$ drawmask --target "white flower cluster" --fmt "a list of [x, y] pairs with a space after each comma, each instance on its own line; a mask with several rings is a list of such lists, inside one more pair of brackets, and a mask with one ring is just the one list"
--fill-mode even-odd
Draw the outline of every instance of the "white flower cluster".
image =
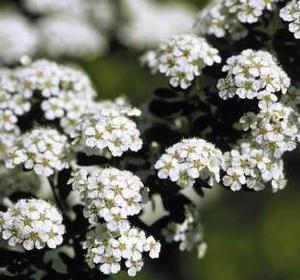
[[259, 17], [262, 15], [265, 10], [274, 10], [275, 4], [281, 0], [220, 0], [215, 0], [209, 5], [205, 8], [199, 12], [196, 23], [196, 31], [203, 35], [207, 34], [209, 35], [213, 35], [219, 38], [224, 37], [227, 33], [231, 34], [233, 39], [239, 39], [245, 36], [248, 31], [243, 27], [242, 23], [252, 24], [258, 21]]
[[71, 133], [74, 129], [75, 125], [79, 122], [81, 115], [86, 111], [96, 94], [88, 77], [79, 70], [61, 65], [44, 59], [40, 59], [16, 69], [14, 75], [18, 85], [18, 96], [24, 96], [29, 99], [36, 96], [40, 102], [40, 106], [44, 113], [45, 118], [50, 121], [56, 119], [60, 119], [60, 124], [64, 129], [66, 133]]
[[298, 39], [300, 39], [300, 1], [298, 0], [292, 0], [287, 3], [285, 7], [280, 10], [280, 16], [284, 21], [289, 22], [289, 31], [293, 33], [295, 38]]
[[223, 184], [228, 187], [233, 191], [237, 191], [244, 187], [258, 191], [263, 190], [266, 186], [267, 183], [271, 183], [272, 191], [275, 192], [284, 188], [286, 184], [283, 167], [283, 162], [281, 159], [273, 157], [267, 152], [254, 142], [243, 142], [231, 151], [224, 153], [224, 161], [223, 168], [226, 174], [223, 178]]
[[121, 262], [124, 261], [129, 276], [134, 277], [142, 268], [144, 264], [143, 259], [143, 253], [149, 253], [150, 258], [158, 258], [160, 253], [161, 245], [152, 236], [146, 237], [145, 231], [135, 228], [131, 228], [125, 231], [116, 233], [111, 233], [104, 225], [99, 225], [87, 234], [87, 239], [84, 244], [84, 248], [87, 249], [86, 259], [90, 267], [94, 268], [95, 266], [99, 267], [100, 271], [105, 274], [117, 274], [121, 269]]
[[290, 85], [290, 79], [278, 64], [275, 58], [269, 53], [265, 51], [255, 51], [250, 49], [246, 49], [240, 54], [227, 59], [226, 65], [223, 66], [222, 71], [228, 74], [226, 77], [219, 80], [217, 86], [221, 98], [224, 99], [232, 98], [237, 95], [239, 98], [246, 99], [250, 99], [257, 98], [259, 101], [259, 107], [262, 109], [277, 101], [276, 93], [285, 94]]
[[39, 199], [21, 199], [15, 204], [8, 208], [6, 212], [1, 212], [0, 219], [0, 229], [2, 233], [2, 238], [8, 241], [9, 246], [15, 246], [20, 243], [26, 250], [41, 249], [47, 245], [50, 248], [55, 248], [63, 242], [63, 235], [65, 232], [65, 228], [62, 222], [62, 216], [55, 207], [50, 204], [49, 203]]
[[300, 119], [298, 114], [290, 107], [288, 107], [279, 102], [277, 102], [264, 109], [260, 110], [259, 114], [249, 113], [245, 114], [240, 120], [241, 125], [244, 130], [250, 130], [253, 139], [264, 151], [270, 157], [280, 158], [287, 151], [291, 151], [295, 149], [300, 139]]
[[239, 20], [231, 14], [229, 12], [224, 6], [224, 2], [217, 0], [211, 2], [208, 6], [201, 10], [200, 11], [197, 16], [196, 21], [194, 28], [196, 32], [203, 36], [206, 35], [213, 35], [218, 38], [225, 37], [228, 32], [233, 39], [239, 39], [243, 37], [247, 34], [247, 30], [243, 27]]
[[5, 162], [7, 168], [13, 168], [20, 165], [27, 169], [33, 169], [37, 175], [51, 176], [56, 170], [59, 171], [68, 167], [68, 163], [67, 159], [69, 147], [66, 136], [59, 134], [59, 132], [54, 129], [46, 128], [37, 128], [20, 136], [16, 141], [15, 145], [7, 150], [7, 158]]
[[118, 231], [122, 232], [129, 229], [130, 225], [128, 219], [131, 216], [137, 215], [141, 212], [143, 203], [144, 203], [147, 196], [147, 190], [139, 178], [128, 171], [121, 171], [115, 168], [109, 168], [101, 169], [97, 168], [89, 172], [85, 169], [82, 168], [75, 172], [69, 182], [72, 183], [73, 189], [78, 191], [85, 205], [84, 212], [85, 217], [88, 218], [90, 223], [97, 223], [99, 217], [105, 220], [108, 230], [113, 232]]
[[53, 57], [59, 57], [64, 56], [80, 58], [101, 55], [105, 54], [106, 48], [106, 39], [99, 33], [97, 29], [87, 22], [84, 18], [65, 15], [52, 15], [41, 19], [38, 23], [38, 30], [41, 42], [40, 45], [41, 49], [49, 55]]
[[266, 10], [271, 10], [275, 7], [274, 6], [275, 3], [281, 1], [279, 0], [222, 0], [224, 4], [224, 6], [228, 9], [229, 13], [233, 14], [237, 17], [240, 22], [245, 23], [249, 23], [249, 24], [257, 22], [259, 18], [263, 13]]
[[156, 163], [154, 168], [158, 170], [158, 178], [164, 179], [169, 178], [178, 185], [182, 187], [189, 187], [194, 185], [196, 179], [200, 178], [203, 180], [208, 180], [209, 185], [213, 186], [217, 182], [220, 180], [220, 173], [221, 164], [223, 159], [222, 152], [212, 144], [201, 139], [192, 138], [190, 139], [185, 139], [168, 148]]
[[211, 66], [215, 63], [220, 63], [221, 59], [218, 54], [218, 50], [210, 46], [205, 39], [191, 34], [186, 34], [184, 35], [177, 35], [172, 37], [168, 40], [160, 44], [159, 48], [155, 51], [151, 51], [145, 54], [142, 59], [147, 66], [152, 69], [154, 73], [158, 71], [166, 75], [169, 79], [170, 84], [174, 87], [180, 86], [183, 90], [191, 86], [193, 80], [202, 73], [202, 69], [207, 66]]
[[16, 62], [24, 55], [31, 55], [35, 53], [37, 49], [38, 45], [38, 40], [36, 32], [26, 19], [21, 16], [12, 12], [4, 11], [0, 13], [0, 62], [3, 62], [9, 64]]
[[130, 119], [127, 115], [130, 115], [136, 112], [124, 110], [124, 111], [116, 105], [114, 106], [108, 106], [105, 102], [102, 108], [94, 113], [83, 115], [83, 119], [75, 129], [74, 138], [75, 139], [74, 143], [81, 149], [85, 150], [87, 153], [105, 155], [106, 152], [109, 152], [109, 157], [111, 155], [117, 157], [121, 156], [125, 152], [129, 150], [134, 152], [140, 150], [142, 146], [142, 141], [140, 137], [140, 133], [135, 122]]
[[169, 223], [167, 227], [163, 229], [162, 233], [168, 243], [177, 242], [179, 243], [179, 247], [180, 251], [190, 251], [197, 247], [198, 254], [198, 258], [202, 258], [206, 253], [207, 245], [203, 240], [203, 227], [200, 219], [200, 215], [199, 209], [192, 205], [190, 205], [185, 207], [185, 218], [184, 222], [180, 224], [173, 222]]
[[156, 1], [146, 0], [121, 0], [121, 6], [126, 20], [119, 29], [119, 39], [126, 45], [133, 48], [138, 49], [152, 48], [156, 46], [167, 38], [176, 35], [187, 32], [193, 27], [194, 12], [188, 6], [176, 3], [160, 3]]
[[31, 106], [29, 102], [26, 97], [22, 95], [17, 92], [17, 83], [13, 75], [13, 72], [7, 69], [0, 69], [0, 131], [4, 133], [14, 134], [18, 134], [17, 122], [19, 117], [23, 115], [30, 110]]

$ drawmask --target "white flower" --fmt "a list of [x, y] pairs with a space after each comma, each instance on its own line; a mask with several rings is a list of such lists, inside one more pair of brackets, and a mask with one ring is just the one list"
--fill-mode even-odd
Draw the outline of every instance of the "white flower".
[[226, 65], [224, 65], [222, 70], [228, 74], [224, 79], [220, 79], [217, 84], [217, 88], [219, 89], [219, 94], [222, 99], [232, 98], [236, 95], [242, 99], [250, 99], [257, 98], [259, 101], [259, 107], [263, 109], [278, 101], [274, 93], [280, 93], [285, 94], [290, 86], [290, 80], [286, 73], [279, 67], [275, 58], [269, 53], [265, 51], [256, 51], [248, 49], [236, 56], [233, 56], [227, 59]]
[[260, 148], [260, 145], [254, 142], [248, 141], [250, 142], [244, 141], [239, 144], [236, 148], [228, 152], [224, 153], [224, 160], [223, 169], [225, 173], [222, 179], [225, 186], [230, 188], [233, 191], [237, 191], [244, 187], [258, 191], [262, 190], [266, 187], [267, 183], [271, 183], [272, 190], [273, 192], [284, 188], [286, 181], [284, 177], [283, 162], [281, 159], [276, 158], [265, 149]]
[[280, 16], [284, 21], [289, 22], [289, 31], [293, 33], [295, 38], [298, 39], [300, 39], [300, 1], [298, 0], [294, 0], [287, 2], [286, 6], [280, 10]]
[[166, 75], [169, 79], [170, 84], [174, 87], [180, 87], [185, 89], [191, 86], [192, 82], [197, 76], [201, 75], [202, 69], [215, 63], [220, 63], [221, 59], [216, 49], [211, 47], [206, 41], [205, 39], [191, 34], [187, 34], [183, 35], [172, 36], [170, 39], [160, 44], [159, 48], [155, 52], [155, 57], [153, 52], [149, 53], [152, 55], [146, 54], [141, 60], [150, 67], [154, 72], [158, 71]]
[[92, 224], [97, 223], [99, 217], [100, 218], [104, 219], [107, 224], [108, 229], [113, 232], [117, 231], [122, 232], [128, 230], [129, 226], [128, 218], [138, 214], [141, 212], [147, 190], [139, 178], [128, 171], [121, 171], [115, 168], [98, 169], [98, 168], [89, 172], [83, 168], [73, 173], [70, 182], [75, 190], [79, 191], [81, 198], [85, 205], [84, 214]]
[[87, 249], [86, 259], [91, 268], [96, 266], [105, 274], [115, 274], [119, 272], [121, 268], [121, 262], [124, 261], [127, 268], [129, 276], [135, 276], [137, 272], [141, 270], [143, 265], [143, 253], [149, 252], [150, 257], [157, 258], [160, 252], [160, 243], [151, 236], [147, 238], [145, 232], [136, 228], [130, 228], [123, 232], [116, 232], [112, 233], [102, 224], [98, 224], [96, 227], [89, 231], [86, 237], [86, 240], [83, 245], [84, 249]]
[[[175, 242], [179, 242], [179, 249], [182, 251], [190, 251], [197, 247], [198, 251], [205, 244], [203, 240], [203, 227], [200, 218], [200, 211], [196, 206], [190, 205], [185, 207], [185, 218], [184, 222], [180, 224], [172, 222], [168, 224], [166, 228], [163, 229], [162, 233], [168, 243]], [[206, 253], [202, 249], [202, 254], [198, 254], [200, 259]]]
[[229, 11], [227, 7], [224, 5], [224, 1], [215, 0], [215, 1], [210, 2], [210, 4], [199, 12], [196, 19], [195, 28], [196, 32], [202, 35], [213, 35], [219, 38], [223, 37], [229, 32], [233, 39], [238, 39], [244, 37], [247, 33], [246, 29], [243, 27], [237, 17], [233, 16]]
[[201, 178], [203, 180], [208, 180], [209, 185], [213, 185], [215, 182], [219, 182], [219, 173], [222, 161], [223, 160], [221, 151], [212, 144], [205, 141], [205, 140], [195, 138], [185, 139], [178, 143], [168, 148], [156, 163], [154, 168], [158, 170], [158, 177], [162, 179], [170, 178], [174, 182], [183, 187], [193, 186], [197, 178]]
[[69, 147], [66, 136], [60, 135], [55, 129], [38, 128], [22, 135], [16, 139], [16, 143], [14, 147], [10, 147], [7, 151], [6, 167], [11, 168], [21, 165], [28, 169], [32, 169], [39, 175], [51, 176], [55, 170], [59, 171], [68, 167], [67, 159]]
[[[272, 157], [280, 158], [284, 152], [294, 150], [300, 138], [300, 126], [298, 114], [291, 108], [279, 102], [275, 102], [263, 107], [261, 111], [258, 114], [248, 113], [239, 120], [245, 130], [250, 129], [250, 132], [255, 141], [259, 144], [262, 149]], [[250, 125], [244, 124], [246, 119], [251, 119]]]
[[9, 246], [14, 246], [21, 243], [26, 250], [41, 249], [47, 245], [50, 248], [55, 248], [63, 242], [63, 235], [65, 232], [65, 228], [62, 222], [62, 216], [54, 206], [40, 199], [20, 199], [17, 203], [8, 208], [6, 212], [2, 212], [0, 221], [2, 233], [2, 238], [8, 241]]
[[84, 149], [89, 153], [102, 155], [108, 151], [113, 156], [118, 157], [128, 150], [136, 152], [142, 148], [142, 141], [140, 137], [140, 133], [134, 121], [132, 121], [127, 115], [131, 115], [131, 111], [124, 110], [120, 107], [116, 106], [101, 106], [100, 104], [99, 110], [95, 110], [95, 112], [82, 116], [82, 120], [75, 128], [75, 133], [71, 136], [75, 139], [75, 143], [79, 149]]

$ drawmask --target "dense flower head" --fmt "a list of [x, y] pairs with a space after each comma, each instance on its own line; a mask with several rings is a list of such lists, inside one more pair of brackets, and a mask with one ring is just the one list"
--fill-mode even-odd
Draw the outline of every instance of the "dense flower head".
[[199, 12], [196, 21], [195, 28], [196, 32], [202, 35], [213, 35], [219, 38], [224, 37], [229, 33], [233, 39], [239, 39], [243, 37], [247, 34], [247, 30], [242, 24], [252, 24], [258, 21], [259, 18], [265, 10], [273, 10], [277, 1], [278, 2], [281, 0], [215, 0]]
[[155, 47], [166, 39], [172, 36], [187, 32], [192, 28], [193, 24], [194, 12], [188, 6], [176, 3], [168, 2], [170, 3], [160, 3], [156, 1], [146, 0], [122, 0], [121, 5], [122, 9], [126, 18], [126, 20], [119, 29], [119, 39], [127, 46], [138, 49], [150, 48]]
[[9, 64], [16, 62], [24, 55], [32, 55], [37, 51], [38, 40], [36, 32], [30, 24], [22, 16], [12, 12], [4, 11], [0, 13], [0, 39], [1, 43], [0, 48], [0, 62], [3, 62]]
[[201, 178], [203, 180], [208, 180], [209, 185], [213, 185], [220, 180], [219, 173], [222, 161], [222, 152], [212, 144], [204, 140], [195, 138], [190, 139], [184, 139], [180, 142], [175, 144], [167, 149], [165, 154], [162, 155], [155, 165], [155, 167], [158, 171], [158, 177], [162, 179], [169, 178], [178, 185], [182, 187], [186, 187], [193, 186], [197, 178]]
[[285, 151], [291, 151], [295, 149], [300, 138], [300, 120], [298, 114], [290, 107], [286, 106], [279, 102], [277, 102], [261, 110], [258, 114], [250, 113], [245, 114], [240, 120], [240, 124], [244, 130], [250, 130], [253, 140], [257, 142], [264, 151], [270, 155], [270, 157], [274, 156], [279, 159]]
[[130, 228], [126, 231], [115, 233], [111, 233], [105, 226], [101, 224], [87, 233], [87, 239], [83, 245], [86, 250], [87, 248], [86, 260], [93, 269], [96, 265], [103, 274], [117, 274], [121, 269], [121, 262], [124, 262], [129, 276], [135, 276], [142, 268], [144, 264], [143, 259], [143, 254], [148, 253], [151, 258], [158, 258], [159, 256], [161, 246], [159, 242], [155, 240], [152, 236], [147, 237], [144, 231], [137, 228]]
[[98, 222], [98, 218], [104, 219], [110, 231], [123, 231], [128, 229], [130, 225], [128, 221], [129, 217], [140, 213], [147, 197], [147, 190], [139, 178], [128, 171], [122, 171], [115, 168], [103, 168], [105, 169], [96, 168], [91, 171], [89, 171], [81, 167], [79, 170], [73, 173], [70, 183], [72, 183], [73, 189], [78, 191], [82, 200], [84, 203], [84, 216], [89, 219], [89, 222], [93, 224]]
[[277, 97], [275, 93], [285, 94], [290, 85], [290, 79], [278, 64], [275, 58], [269, 53], [265, 51], [257, 51], [248, 49], [241, 52], [241, 54], [233, 56], [227, 59], [226, 65], [223, 66], [222, 70], [227, 74], [225, 78], [219, 79], [217, 86], [219, 90], [219, 94], [222, 99], [232, 98], [237, 95], [240, 99], [250, 99], [257, 98], [259, 101], [259, 107], [263, 108], [277, 101]]
[[74, 68], [61, 65], [44, 59], [40, 59], [17, 68], [13, 73], [17, 86], [17, 96], [31, 102], [37, 98], [39, 102], [39, 105], [44, 113], [45, 119], [51, 121], [57, 119], [59, 119], [61, 125], [66, 133], [70, 133], [79, 120], [82, 114], [86, 112], [96, 94], [89, 78], [81, 71]]
[[244, 141], [230, 151], [224, 153], [224, 163], [222, 167], [225, 172], [225, 174], [222, 179], [224, 185], [234, 191], [242, 190], [242, 187], [258, 191], [263, 190], [269, 182], [272, 188], [272, 191], [275, 192], [284, 188], [286, 184], [286, 181], [284, 173], [283, 162], [281, 159], [273, 157], [267, 152], [254, 142], [248, 141]]
[[0, 134], [0, 162], [2, 163], [6, 157], [7, 150], [11, 148], [15, 145], [15, 142], [17, 138], [19, 135], [20, 134], [16, 132], [10, 133], [9, 133], [2, 131]]
[[141, 59], [155, 72], [159, 71], [168, 77], [170, 84], [174, 87], [180, 86], [183, 90], [191, 86], [193, 80], [202, 73], [202, 69], [207, 66], [211, 66], [215, 63], [220, 63], [221, 59], [218, 54], [218, 50], [210, 46], [205, 39], [191, 34], [187, 34], [183, 35], [177, 35], [160, 44], [160, 45], [156, 51], [151, 51], [145, 54]]
[[48, 128], [37, 128], [22, 135], [16, 139], [15, 145], [7, 150], [7, 156], [5, 163], [7, 168], [13, 168], [17, 166], [21, 166], [29, 170], [33, 169], [37, 175], [51, 176], [56, 171], [60, 171], [63, 169], [68, 167], [68, 163], [67, 159], [69, 152], [69, 144], [66, 136], [60, 134], [57, 130]]
[[271, 10], [275, 7], [274, 6], [275, 3], [281, 1], [279, 0], [223, 0], [224, 6], [228, 9], [229, 13], [233, 14], [237, 17], [240, 22], [245, 23], [249, 23], [249, 24], [257, 22], [259, 18], [263, 13], [266, 10]]
[[91, 154], [105, 155], [108, 151], [108, 156], [120, 157], [125, 152], [130, 150], [135, 152], [141, 149], [142, 145], [142, 141], [140, 137], [140, 133], [135, 122], [128, 117], [137, 112], [125, 109], [124, 110], [116, 104], [110, 103], [111, 104], [104, 103], [95, 113], [85, 114], [75, 130], [73, 137], [75, 139], [74, 143], [78, 146], [78, 149], [82, 149]]
[[106, 51], [106, 39], [90, 24], [84, 18], [65, 15], [52, 15], [41, 19], [38, 23], [38, 30], [40, 38], [40, 44], [42, 49], [48, 54], [53, 57], [65, 56], [78, 58], [101, 55]]
[[26, 250], [41, 249], [47, 246], [50, 248], [55, 248], [63, 242], [63, 235], [65, 232], [65, 228], [62, 222], [62, 216], [56, 208], [47, 202], [40, 199], [20, 199], [17, 203], [8, 208], [6, 212], [1, 212], [0, 224], [0, 228], [2, 232], [2, 238], [8, 241], [9, 246], [14, 246], [21, 244]]
[[0, 131], [3, 133], [17, 134], [18, 129], [17, 124], [18, 118], [26, 113], [31, 109], [31, 105], [27, 98], [18, 93], [17, 82], [13, 74], [13, 71], [6, 69], [0, 69]]
[[280, 16], [284, 21], [289, 22], [289, 31], [293, 33], [295, 38], [298, 39], [300, 39], [300, 1], [298, 0], [292, 0], [287, 3], [285, 7], [280, 10]]
[[195, 24], [195, 31], [201, 35], [213, 35], [219, 38], [225, 37], [228, 32], [232, 37], [238, 39], [245, 36], [247, 33], [246, 29], [244, 29], [240, 22], [236, 17], [229, 13], [228, 9], [224, 6], [224, 2], [222, 1], [216, 0], [211, 2], [208, 6], [204, 8], [198, 13]]
[[197, 248], [199, 258], [203, 257], [206, 251], [207, 246], [203, 239], [203, 228], [200, 217], [200, 213], [198, 208], [192, 205], [185, 206], [185, 219], [182, 223], [178, 223], [172, 222], [168, 224], [166, 228], [163, 229], [162, 233], [168, 243], [177, 242], [179, 243], [179, 247], [180, 251], [190, 251]]

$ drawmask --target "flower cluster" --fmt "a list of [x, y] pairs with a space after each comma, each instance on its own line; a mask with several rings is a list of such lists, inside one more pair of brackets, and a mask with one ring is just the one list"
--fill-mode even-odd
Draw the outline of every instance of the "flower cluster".
[[91, 25], [83, 18], [65, 15], [53, 15], [41, 19], [38, 23], [38, 30], [41, 42], [40, 45], [43, 50], [49, 55], [53, 57], [67, 56], [70, 57], [80, 57], [78, 58], [102, 55], [106, 50], [106, 39]]
[[286, 184], [283, 167], [283, 161], [280, 159], [272, 157], [267, 152], [254, 142], [248, 141], [240, 143], [236, 148], [224, 153], [224, 161], [223, 168], [226, 173], [222, 180], [224, 185], [228, 187], [233, 191], [237, 191], [245, 187], [257, 191], [263, 190], [266, 186], [267, 183], [271, 183], [272, 191], [275, 192], [284, 188]]
[[221, 179], [219, 174], [223, 157], [222, 156], [222, 152], [212, 144], [205, 141], [205, 140], [194, 138], [190, 139], [185, 139], [168, 148], [166, 151], [156, 163], [155, 167], [158, 171], [158, 178], [164, 179], [169, 178], [178, 185], [182, 187], [186, 187], [193, 186], [197, 178], [201, 178], [203, 180], [208, 180], [209, 185], [213, 185]]
[[0, 39], [1, 43], [0, 48], [0, 61], [9, 64], [16, 62], [24, 55], [31, 55], [35, 53], [37, 49], [38, 45], [38, 40], [36, 31], [33, 28], [22, 16], [12, 12], [0, 12]]
[[274, 157], [279, 158], [287, 151], [291, 151], [295, 149], [300, 138], [300, 120], [298, 114], [291, 108], [286, 106], [279, 102], [277, 102], [262, 110], [257, 115], [251, 112], [246, 114], [240, 120], [241, 125], [244, 130], [250, 130], [253, 139], [271, 158]]
[[129, 150], [134, 151], [140, 150], [142, 146], [142, 141], [140, 137], [140, 133], [134, 121], [131, 120], [127, 115], [131, 115], [134, 111], [124, 111], [116, 105], [109, 105], [104, 103], [101, 110], [95, 111], [98, 113], [86, 114], [75, 130], [74, 136], [75, 142], [79, 148], [85, 150], [87, 153], [105, 155], [106, 151], [110, 153], [106, 156], [120, 156], [125, 152]]
[[18, 68], [14, 71], [14, 77], [18, 86], [18, 96], [23, 96], [32, 101], [32, 97], [38, 98], [39, 105], [44, 113], [44, 117], [50, 121], [57, 119], [60, 119], [60, 124], [66, 133], [71, 133], [80, 119], [80, 116], [86, 111], [96, 94], [88, 77], [79, 70], [61, 65], [44, 59], [40, 59]]
[[239, 39], [247, 34], [247, 30], [243, 27], [242, 23], [252, 24], [258, 21], [259, 17], [262, 15], [265, 10], [273, 10], [275, 6], [275, 3], [281, 0], [267, 0], [269, 1], [261, 0], [215, 0], [209, 5], [205, 8], [199, 12], [196, 22], [196, 31], [203, 35], [213, 35], [219, 38], [224, 37], [228, 32], [233, 39]]
[[275, 7], [274, 6], [275, 3], [281, 1], [279, 0], [267, 0], [269, 1], [263, 0], [223, 0], [224, 6], [228, 9], [229, 13], [233, 14], [237, 17], [240, 22], [245, 23], [249, 23], [249, 24], [257, 22], [259, 18], [263, 13], [266, 10], [271, 10]]
[[185, 218], [184, 222], [180, 224], [173, 222], [169, 223], [166, 228], [163, 229], [162, 233], [168, 243], [177, 242], [179, 243], [179, 247], [180, 251], [190, 251], [197, 247], [198, 253], [198, 257], [202, 258], [205, 254], [207, 247], [206, 243], [203, 240], [203, 227], [200, 218], [199, 213], [199, 209], [193, 205], [185, 206]]
[[180, 86], [183, 90], [191, 86], [192, 82], [197, 76], [201, 75], [202, 69], [215, 63], [220, 63], [221, 59], [217, 50], [209, 45], [203, 38], [190, 34], [186, 34], [184, 35], [179, 35], [171, 37], [170, 39], [162, 43], [156, 51], [151, 51], [145, 54], [142, 60], [155, 72], [159, 71], [161, 73], [165, 74], [169, 79], [170, 84], [174, 87]]
[[47, 245], [50, 248], [55, 248], [63, 242], [63, 235], [65, 231], [65, 227], [62, 223], [62, 216], [55, 207], [50, 204], [49, 203], [39, 199], [20, 199], [17, 203], [8, 208], [6, 212], [1, 212], [0, 219], [0, 229], [2, 233], [2, 238], [8, 241], [9, 246], [15, 246], [20, 243], [26, 250], [41, 249]]
[[27, 169], [33, 169], [37, 175], [51, 176], [55, 171], [59, 171], [68, 167], [68, 163], [67, 159], [69, 147], [66, 136], [59, 134], [59, 132], [54, 129], [46, 128], [37, 128], [18, 137], [14, 146], [8, 149], [7, 154], [7, 158], [5, 162], [7, 168], [13, 168], [20, 165]]
[[4, 133], [14, 134], [18, 134], [17, 122], [19, 117], [23, 115], [30, 110], [31, 106], [29, 102], [26, 97], [18, 93], [17, 88], [17, 83], [13, 75], [13, 72], [7, 69], [1, 69], [0, 72], [0, 131]]
[[158, 258], [161, 246], [152, 236], [146, 237], [145, 231], [135, 228], [131, 228], [123, 232], [112, 233], [104, 226], [100, 224], [95, 228], [90, 231], [87, 235], [87, 239], [84, 244], [84, 248], [87, 249], [86, 259], [89, 265], [93, 268], [96, 266], [105, 274], [115, 274], [119, 272], [121, 268], [121, 262], [124, 261], [127, 269], [128, 275], [134, 277], [138, 271], [142, 270], [143, 264], [143, 253], [149, 253], [150, 258]]
[[289, 22], [289, 31], [293, 33], [295, 38], [298, 39], [300, 39], [300, 1], [298, 0], [292, 0], [287, 3], [285, 7], [280, 10], [280, 16], [284, 21]]
[[285, 94], [290, 85], [290, 80], [286, 73], [281, 68], [273, 56], [269, 53], [265, 51], [256, 51], [249, 49], [242, 51], [241, 54], [228, 58], [226, 64], [222, 69], [228, 75], [224, 78], [218, 80], [217, 87], [219, 90], [219, 96], [223, 99], [233, 98], [236, 94], [239, 98], [246, 99], [250, 99], [257, 98], [259, 101], [259, 108], [265, 108], [277, 101], [277, 97], [275, 93]]
[[238, 39], [244, 37], [247, 33], [246, 29], [242, 25], [238, 19], [231, 14], [229, 12], [224, 6], [224, 2], [217, 0], [211, 2], [208, 6], [201, 10], [200, 11], [197, 16], [195, 26], [194, 28], [196, 32], [203, 36], [204, 35], [213, 35], [218, 38], [226, 37], [225, 36], [228, 32], [233, 39]]
[[70, 183], [72, 183], [73, 189], [78, 191], [85, 205], [84, 212], [85, 217], [88, 218], [90, 223], [97, 223], [99, 217], [100, 218], [104, 219], [107, 225], [108, 230], [113, 232], [118, 231], [122, 232], [130, 227], [128, 220], [128, 217], [136, 215], [141, 212], [143, 203], [147, 196], [147, 188], [145, 188], [141, 180], [128, 171], [121, 171], [115, 168], [96, 169], [89, 172], [88, 170], [81, 168], [73, 174]]
[[122, 9], [126, 18], [126, 20], [119, 29], [119, 37], [121, 42], [130, 47], [137, 49], [151, 48], [156, 46], [167, 38], [189, 31], [193, 25], [194, 12], [189, 7], [175, 3], [161, 3], [149, 0], [122, 0], [121, 5]]

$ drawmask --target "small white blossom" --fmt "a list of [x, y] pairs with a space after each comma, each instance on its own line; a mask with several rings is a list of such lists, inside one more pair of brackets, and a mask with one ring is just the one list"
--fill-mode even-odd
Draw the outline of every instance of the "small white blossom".
[[131, 110], [124, 110], [117, 106], [108, 106], [104, 104], [103, 107], [101, 107], [93, 113], [87, 114], [82, 117], [82, 120], [75, 129], [75, 133], [72, 137], [76, 140], [74, 143], [81, 149], [82, 148], [90, 153], [103, 155], [107, 150], [112, 156], [118, 157], [128, 150], [133, 151], [139, 151], [142, 147], [142, 141], [140, 137], [140, 133], [135, 122], [130, 119], [127, 115], [132, 115]]
[[98, 168], [88, 173], [85, 169], [80, 169], [74, 173], [72, 175], [70, 182], [73, 186], [73, 189], [79, 191], [81, 198], [85, 204], [84, 214], [89, 220], [93, 224], [98, 222], [98, 218], [104, 219], [107, 224], [107, 228], [111, 231], [123, 231], [128, 229], [129, 227], [128, 217], [136, 215], [140, 213], [142, 209], [147, 191], [142, 182], [139, 178], [128, 171], [121, 171], [115, 168], [98, 169]]
[[300, 39], [300, 1], [298, 0], [294, 0], [287, 2], [286, 6], [280, 10], [280, 16], [284, 21], [289, 22], [289, 31], [293, 33], [295, 38], [298, 39]]
[[203, 227], [200, 218], [200, 210], [193, 206], [194, 205], [190, 205], [185, 207], [185, 218], [184, 222], [180, 224], [173, 222], [169, 223], [167, 227], [163, 229], [162, 233], [168, 243], [177, 242], [179, 243], [179, 247], [180, 251], [190, 251], [197, 247], [199, 259], [203, 257], [205, 253], [204, 247], [206, 247], [206, 243], [203, 240]]
[[86, 259], [90, 267], [94, 268], [96, 265], [103, 274], [115, 274], [119, 272], [121, 268], [121, 261], [125, 261], [125, 264], [128, 270], [128, 275], [134, 277], [136, 273], [142, 269], [144, 263], [143, 260], [143, 254], [148, 252], [151, 258], [158, 258], [160, 251], [160, 243], [151, 236], [147, 237], [144, 231], [136, 228], [130, 228], [123, 232], [115, 232], [112, 234], [105, 226], [101, 224], [88, 232], [87, 239], [83, 245], [84, 249], [87, 249]]
[[225, 173], [222, 179], [225, 186], [230, 188], [233, 191], [237, 191], [243, 188], [254, 189], [252, 190], [258, 191], [263, 190], [269, 182], [273, 192], [284, 188], [286, 181], [284, 176], [283, 163], [281, 159], [274, 158], [263, 149], [251, 142], [243, 142], [231, 151], [224, 153], [224, 162], [222, 166]]
[[222, 161], [222, 152], [212, 144], [205, 141], [205, 140], [194, 138], [189, 139], [185, 139], [178, 143], [168, 148], [156, 163], [154, 168], [158, 170], [158, 177], [162, 179], [170, 178], [172, 182], [176, 182], [180, 187], [188, 187], [194, 185], [196, 179], [200, 178], [203, 180], [208, 180], [209, 185], [213, 185], [215, 182], [219, 182], [220, 177], [219, 173]]
[[172, 36], [170, 39], [160, 44], [159, 48], [155, 52], [155, 57], [153, 52], [147, 54], [141, 59], [155, 72], [159, 71], [168, 77], [170, 84], [174, 87], [180, 87], [185, 89], [191, 86], [192, 82], [197, 76], [201, 75], [202, 69], [207, 66], [211, 66], [215, 63], [220, 63], [221, 59], [218, 54], [218, 50], [210, 46], [205, 39], [191, 34], [187, 34], [183, 35]]
[[258, 114], [248, 113], [243, 117], [242, 117], [240, 121], [245, 130], [250, 130], [253, 140], [257, 142], [264, 151], [272, 157], [280, 158], [286, 151], [291, 151], [295, 149], [300, 138], [300, 120], [298, 114], [290, 107], [286, 106], [280, 102], [276, 102], [267, 107], [262, 109]]
[[59, 171], [68, 167], [68, 163], [67, 159], [69, 146], [67, 141], [67, 137], [59, 134], [55, 129], [38, 128], [24, 134], [17, 138], [15, 146], [8, 149], [5, 163], [7, 168], [13, 168], [20, 165], [28, 169], [33, 169], [37, 175], [51, 176], [56, 170]]
[[257, 98], [259, 101], [259, 107], [264, 108], [277, 101], [276, 93], [285, 94], [290, 86], [290, 80], [286, 73], [281, 68], [274, 57], [269, 53], [265, 51], [256, 51], [248, 49], [236, 56], [233, 56], [227, 59], [226, 65], [223, 66], [223, 72], [227, 73], [227, 76], [223, 79], [219, 79], [217, 86], [219, 90], [219, 94], [222, 99], [226, 99], [231, 98], [237, 95], [240, 99], [250, 99]]
[[53, 249], [55, 248], [63, 242], [63, 235], [65, 232], [65, 228], [62, 222], [62, 216], [54, 206], [40, 199], [20, 199], [17, 203], [7, 209], [7, 211], [1, 213], [0, 224], [1, 224], [0, 228], [2, 231], [2, 238], [8, 241], [9, 246], [15, 246], [20, 243], [26, 250], [41, 249], [47, 246]]

